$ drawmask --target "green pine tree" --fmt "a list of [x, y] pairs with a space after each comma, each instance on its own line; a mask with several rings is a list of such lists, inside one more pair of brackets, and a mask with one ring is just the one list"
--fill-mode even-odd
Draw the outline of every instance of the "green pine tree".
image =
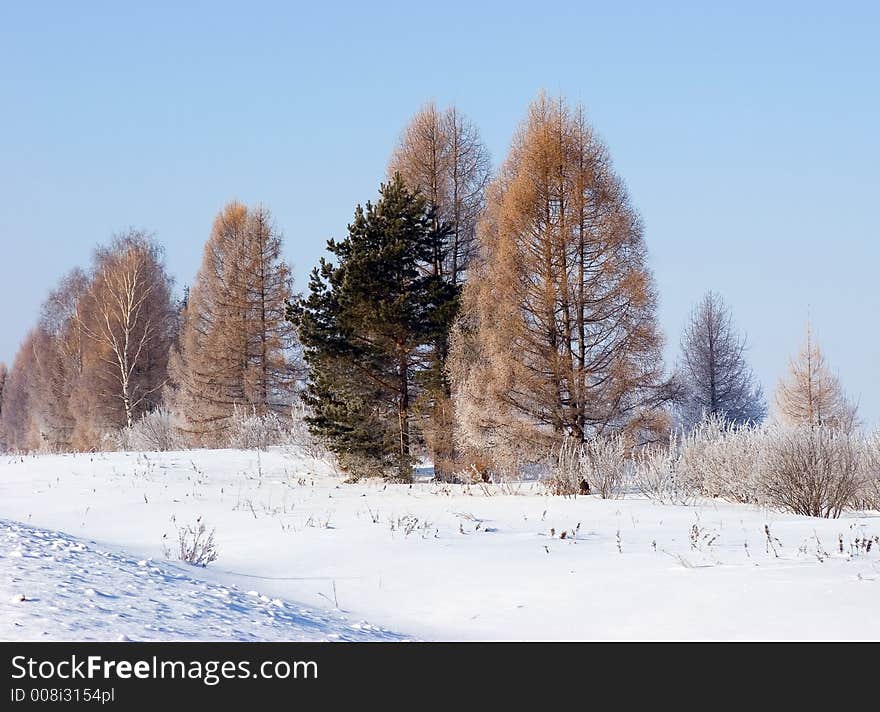
[[421, 393], [438, 386], [443, 377], [437, 362], [435, 343], [444, 339], [457, 309], [459, 291], [429, 269], [444, 242], [449, 227], [437, 224], [431, 207], [419, 191], [410, 191], [398, 174], [389, 183], [381, 185], [379, 201], [358, 206], [344, 241], [328, 241], [328, 251], [336, 258], [333, 262], [323, 259], [311, 274], [308, 295], [291, 307], [291, 318], [297, 323], [310, 373], [305, 399], [313, 414], [307, 419], [312, 432], [329, 446], [354, 475], [382, 473], [404, 481], [412, 477], [414, 403]]

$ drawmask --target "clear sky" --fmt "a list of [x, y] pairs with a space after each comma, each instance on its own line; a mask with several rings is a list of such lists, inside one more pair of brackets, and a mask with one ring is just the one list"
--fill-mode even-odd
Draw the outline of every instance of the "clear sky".
[[605, 141], [644, 221], [671, 364], [689, 308], [710, 287], [724, 296], [751, 342], [750, 360], [770, 393], [801, 341], [808, 312], [829, 360], [870, 424], [880, 424], [880, 228], [880, 2], [709, 3], [541, 2], [343, 3], [331, 2], [55, 2], [0, 0], [0, 360], [10, 361], [46, 293], [68, 269], [87, 263], [92, 246], [131, 226], [153, 230], [164, 246], [179, 288], [193, 280], [215, 211], [231, 198], [268, 204], [286, 236], [286, 249], [300, 287], [328, 237], [342, 235], [356, 203], [373, 197], [400, 129], [424, 101], [455, 102], [479, 127], [497, 165], [529, 103], [541, 88], [582, 102]]

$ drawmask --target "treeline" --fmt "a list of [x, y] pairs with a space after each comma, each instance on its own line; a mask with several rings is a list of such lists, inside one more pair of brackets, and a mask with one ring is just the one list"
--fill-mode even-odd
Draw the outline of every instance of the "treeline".
[[[266, 207], [229, 203], [215, 219], [198, 274], [180, 302], [175, 302], [161, 247], [145, 232], [129, 231], [95, 252], [89, 269], [72, 271], [49, 297], [8, 372], [0, 368], [0, 433], [8, 450], [86, 450], [112, 446], [147, 419], [174, 433], [166, 441], [184, 446], [223, 446], [240, 417], [288, 419], [301, 408], [311, 434], [354, 476], [376, 473], [406, 481], [418, 456], [429, 454], [439, 476], [484, 475], [537, 462], [564, 441], [624, 437], [631, 447], [665, 440], [674, 428], [693, 429], [706, 414], [734, 425], [762, 422], [769, 408], [746, 360], [747, 345], [720, 296], [710, 292], [695, 309], [681, 338], [681, 356], [671, 375], [663, 365], [656, 292], [640, 219], [605, 147], [579, 107], [542, 95], [531, 105], [500, 168], [494, 172], [477, 128], [455, 108], [423, 107], [403, 132], [375, 201], [357, 207], [344, 237], [327, 242], [329, 256], [313, 269], [304, 295], [294, 293], [290, 271], [282, 258], [282, 236]], [[856, 414], [809, 333], [807, 345], [776, 393], [776, 411], [791, 422], [840, 427], [855, 425]]]

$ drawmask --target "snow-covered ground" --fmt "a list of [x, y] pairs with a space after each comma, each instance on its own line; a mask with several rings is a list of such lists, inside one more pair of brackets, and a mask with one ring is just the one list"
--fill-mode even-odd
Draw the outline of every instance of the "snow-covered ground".
[[3, 640], [260, 640], [393, 641], [401, 638], [365, 623], [352, 623], [339, 614], [309, 609], [261, 594], [192, 578], [191, 572], [174, 565], [132, 558], [57, 532], [0, 520], [0, 635]]
[[[404, 486], [372, 481], [345, 485], [328, 464], [296, 453], [224, 450], [153, 454], [124, 453], [4, 458], [0, 463], [0, 528], [0, 638], [269, 639], [582, 640], [604, 639], [880, 639], [880, 513], [866, 513], [823, 521], [713, 500], [689, 507], [657, 504], [635, 496], [620, 500], [549, 497], [536, 483], [508, 487], [456, 486], [425, 482]], [[178, 528], [199, 519], [215, 528], [219, 559], [202, 569], [174, 561]]]

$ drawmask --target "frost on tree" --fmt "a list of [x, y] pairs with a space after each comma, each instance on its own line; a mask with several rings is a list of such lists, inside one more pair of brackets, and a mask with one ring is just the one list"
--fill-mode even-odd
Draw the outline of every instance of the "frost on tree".
[[789, 360], [789, 373], [779, 381], [775, 399], [778, 418], [787, 425], [828, 426], [834, 428], [851, 428], [857, 424], [856, 406], [847, 398], [838, 379], [828, 367], [824, 354], [812, 334], [812, 329], [808, 324], [805, 342], [797, 357]]
[[282, 238], [267, 209], [261, 206], [250, 208], [237, 202], [227, 204], [216, 218], [204, 251], [202, 264], [188, 296], [178, 346], [172, 352], [170, 363], [173, 410], [184, 418], [185, 428], [194, 440], [203, 444], [219, 444], [237, 412], [243, 411], [259, 415], [288, 410], [296, 382], [302, 376], [294, 327], [286, 320], [286, 307], [292, 296], [292, 281], [289, 268], [281, 258]]
[[678, 381], [682, 390], [680, 408], [681, 418], [684, 426], [690, 430], [705, 416], [717, 417], [732, 424], [757, 423], [766, 417], [766, 406], [761, 388], [745, 358], [747, 346], [746, 338], [738, 333], [734, 325], [730, 310], [718, 293], [708, 292], [693, 311], [681, 339], [681, 360], [678, 367]]

